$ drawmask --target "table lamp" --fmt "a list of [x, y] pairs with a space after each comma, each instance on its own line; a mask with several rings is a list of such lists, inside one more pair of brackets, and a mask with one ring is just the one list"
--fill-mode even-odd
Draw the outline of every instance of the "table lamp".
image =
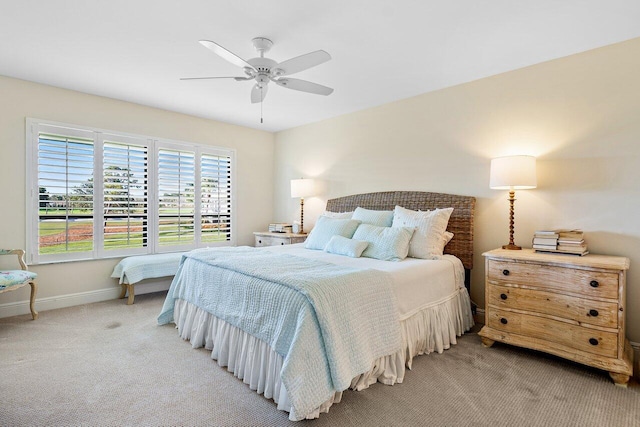
[[300, 228], [299, 233], [302, 234], [304, 233], [303, 223], [304, 213], [304, 197], [309, 197], [314, 195], [315, 191], [315, 184], [314, 180], [301, 178], [302, 179], [295, 179], [291, 180], [291, 198], [300, 198], [300, 205], [301, 209], [300, 216]]
[[514, 244], [514, 212], [515, 190], [536, 188], [537, 184], [536, 171], [536, 160], [534, 156], [520, 155], [515, 156], [511, 156], [495, 158], [491, 160], [490, 175], [490, 189], [509, 190], [510, 214], [510, 236], [508, 245], [502, 245], [502, 249], [519, 250], [523, 248]]

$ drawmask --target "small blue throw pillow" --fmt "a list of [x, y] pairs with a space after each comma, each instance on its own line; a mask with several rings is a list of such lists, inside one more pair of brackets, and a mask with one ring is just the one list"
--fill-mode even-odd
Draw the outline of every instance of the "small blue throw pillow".
[[361, 224], [353, 235], [353, 240], [359, 240], [368, 241], [369, 245], [362, 254], [362, 256], [381, 260], [394, 261], [400, 261], [407, 257], [409, 249], [409, 244], [414, 231], [414, 227], [380, 227], [367, 224]]
[[305, 242], [305, 248], [309, 249], [324, 250], [331, 237], [338, 235], [348, 238], [352, 237], [360, 222], [352, 219], [342, 219], [320, 216], [315, 226], [308, 237]]
[[360, 257], [369, 244], [370, 242], [351, 239], [337, 235], [333, 235], [329, 241], [324, 250], [329, 253], [357, 258]]
[[393, 220], [393, 211], [370, 210], [365, 208], [357, 207], [353, 213], [351, 219], [358, 220], [365, 224], [369, 224], [382, 227], [391, 227]]

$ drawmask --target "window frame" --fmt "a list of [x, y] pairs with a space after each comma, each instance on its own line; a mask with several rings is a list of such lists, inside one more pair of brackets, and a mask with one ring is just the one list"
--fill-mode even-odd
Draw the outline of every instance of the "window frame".
[[[33, 118], [26, 118], [26, 216], [27, 260], [30, 265], [117, 258], [132, 255], [162, 253], [184, 251], [207, 246], [234, 246], [236, 239], [236, 203], [235, 184], [236, 150], [231, 148], [134, 134]], [[57, 133], [65, 136], [86, 138], [91, 135], [94, 150], [93, 169], [93, 245], [92, 251], [76, 252], [67, 252], [56, 254], [41, 254], [39, 239], [40, 202], [39, 191], [39, 137], [41, 133]], [[105, 142], [147, 147], [147, 239], [146, 246], [130, 248], [104, 249], [104, 147]], [[176, 245], [159, 245], [159, 218], [158, 175], [159, 153], [161, 149], [193, 152], [195, 172], [194, 199], [194, 240], [192, 244]], [[231, 223], [228, 240], [217, 242], [201, 242], [201, 168], [203, 155], [209, 155], [229, 158], [230, 191], [229, 204], [231, 211], [228, 216]], [[101, 193], [103, 197], [97, 197]]]

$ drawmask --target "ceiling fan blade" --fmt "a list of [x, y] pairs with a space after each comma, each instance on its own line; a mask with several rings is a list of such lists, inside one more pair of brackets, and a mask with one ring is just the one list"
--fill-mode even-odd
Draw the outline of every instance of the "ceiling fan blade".
[[204, 46], [220, 56], [229, 62], [242, 68], [247, 67], [252, 70], [256, 69], [250, 64], [243, 59], [223, 47], [212, 41], [206, 40], [200, 40], [199, 42]]
[[217, 79], [234, 79], [237, 81], [241, 81], [250, 80], [253, 78], [251, 77], [239, 77], [227, 76], [223, 76], [221, 77], [200, 77], [184, 78], [180, 78], [180, 80], [196, 80]]
[[263, 102], [267, 94], [268, 89], [268, 85], [264, 84], [263, 83], [262, 89], [256, 84], [253, 88], [251, 92], [251, 102], [254, 103], [258, 103]]
[[298, 79], [290, 78], [281, 78], [277, 80], [273, 80], [279, 85], [290, 89], [316, 94], [328, 96], [333, 92], [333, 89], [328, 87], [307, 81]]
[[283, 71], [282, 75], [289, 75], [303, 71], [307, 69], [321, 64], [330, 60], [331, 56], [325, 51], [319, 50], [290, 59], [278, 64], [277, 68]]

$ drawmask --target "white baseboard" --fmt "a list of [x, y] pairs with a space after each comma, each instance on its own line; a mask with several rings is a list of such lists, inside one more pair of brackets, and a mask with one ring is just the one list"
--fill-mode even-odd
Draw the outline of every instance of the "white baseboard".
[[[50, 310], [80, 305], [115, 299], [119, 297], [122, 288], [119, 285], [117, 288], [113, 287], [97, 290], [56, 296], [43, 298], [36, 298], [35, 309], [40, 313]], [[135, 295], [139, 295], [143, 294], [168, 290], [171, 282], [170, 278], [166, 279], [147, 280], [135, 285]], [[26, 314], [30, 314], [29, 304], [29, 300], [0, 304], [0, 318], [9, 317]]]

